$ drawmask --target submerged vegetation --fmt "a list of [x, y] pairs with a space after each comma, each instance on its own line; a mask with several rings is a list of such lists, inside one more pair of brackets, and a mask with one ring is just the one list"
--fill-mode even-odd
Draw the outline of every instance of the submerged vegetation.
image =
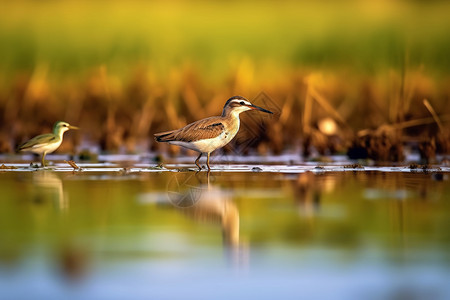
[[351, 158], [371, 158], [377, 161], [403, 161], [405, 145], [418, 150], [425, 162], [432, 162], [437, 153], [448, 154], [450, 150], [450, 133], [447, 128], [450, 117], [450, 71], [449, 3], [437, 1], [428, 4], [404, 1], [367, 3], [363, 1], [322, 2], [318, 3], [287, 1], [275, 4], [268, 2], [231, 2], [181, 1], [169, 2], [73, 1], [40, 3], [33, 1], [3, 3], [0, 22], [0, 152], [9, 153], [27, 138], [49, 131], [54, 121], [63, 120], [83, 128], [82, 133], [69, 136], [59, 151], [81, 153], [94, 144], [103, 152], [143, 152], [151, 150], [175, 152], [180, 149], [157, 145], [152, 138], [152, 133], [177, 128], [198, 119], [219, 114], [226, 99], [234, 95], [241, 95], [277, 113], [275, 118], [268, 119], [253, 115], [244, 116], [240, 135], [225, 151], [251, 152], [279, 154], [285, 151], [300, 151], [307, 157], [317, 154], [347, 153]]

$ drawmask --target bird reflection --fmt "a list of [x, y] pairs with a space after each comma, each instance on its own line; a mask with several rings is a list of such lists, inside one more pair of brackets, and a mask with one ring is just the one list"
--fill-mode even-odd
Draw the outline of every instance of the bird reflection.
[[[54, 257], [62, 277], [70, 281], [77, 281], [84, 278], [89, 268], [90, 256], [89, 252], [84, 245], [78, 244], [66, 230], [56, 230], [55, 233], [58, 237], [59, 242], [54, 245]], [[32, 173], [32, 193], [30, 198], [35, 205], [42, 205], [48, 211], [52, 204], [59, 212], [68, 213], [69, 209], [69, 198], [64, 192], [62, 179], [58, 175], [51, 171], [37, 171]], [[56, 219], [52, 219], [50, 215], [38, 220], [46, 223], [50, 223], [54, 224], [55, 221], [60, 221], [58, 223], [60, 228], [67, 228], [68, 224], [66, 220], [70, 219], [68, 214], [64, 214], [64, 218]]]
[[69, 209], [69, 203], [68, 198], [64, 194], [63, 186], [61, 178], [60, 178], [51, 171], [38, 171], [33, 173], [32, 182], [34, 187], [33, 192], [33, 203], [42, 203], [53, 202], [58, 209], [59, 210], [65, 212]]
[[239, 231], [239, 212], [237, 207], [232, 200], [231, 194], [216, 186], [210, 183], [210, 172], [194, 174], [190, 173], [177, 173], [169, 181], [167, 194], [170, 202], [185, 214], [196, 221], [208, 224], [220, 224], [222, 230], [223, 242], [224, 246], [228, 251], [234, 263], [239, 261], [240, 236]]

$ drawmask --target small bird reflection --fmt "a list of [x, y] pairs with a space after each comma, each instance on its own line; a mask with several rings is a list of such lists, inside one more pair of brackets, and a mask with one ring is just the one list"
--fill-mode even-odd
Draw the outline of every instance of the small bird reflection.
[[239, 221], [239, 212], [237, 207], [233, 201], [230, 193], [210, 183], [210, 172], [194, 174], [190, 173], [177, 173], [169, 182], [167, 194], [170, 202], [188, 216], [192, 218], [196, 221], [208, 224], [220, 224], [222, 230], [223, 244], [234, 263], [240, 263], [240, 236], [239, 232], [240, 226]]
[[[66, 230], [58, 231], [56, 234], [63, 234], [57, 238], [60, 242], [55, 245], [54, 252], [55, 258], [61, 275], [70, 282], [75, 282], [84, 278], [89, 268], [90, 256], [89, 252], [84, 245], [79, 244], [71, 238], [70, 233], [68, 236]], [[62, 180], [58, 175], [51, 171], [37, 171], [32, 173], [32, 189], [31, 200], [36, 204], [45, 206], [46, 210], [49, 210], [49, 206], [53, 205], [59, 212], [68, 213], [69, 209], [69, 197], [65, 194]], [[62, 217], [60, 224], [58, 223], [60, 227], [65, 228], [67, 219]], [[50, 222], [55, 220], [48, 217], [44, 222]]]
[[53, 202], [60, 211], [67, 212], [69, 208], [69, 204], [68, 197], [64, 193], [62, 179], [50, 171], [38, 171], [33, 173], [32, 182], [34, 187], [33, 192], [33, 199], [34, 203], [40, 203]]

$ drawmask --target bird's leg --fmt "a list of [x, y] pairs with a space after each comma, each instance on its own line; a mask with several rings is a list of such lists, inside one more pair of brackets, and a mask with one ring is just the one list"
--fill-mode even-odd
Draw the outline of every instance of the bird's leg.
[[195, 161], [195, 163], [199, 169], [200, 172], [201, 168], [201, 167], [198, 162], [199, 162], [200, 159], [203, 153], [200, 152], [200, 154]]
[[41, 161], [42, 167], [43, 169], [45, 166], [45, 160], [46, 152], [44, 152], [42, 158], [42, 163]]
[[207, 153], [207, 160], [208, 174], [211, 170], [210, 165], [209, 166], [210, 153]]

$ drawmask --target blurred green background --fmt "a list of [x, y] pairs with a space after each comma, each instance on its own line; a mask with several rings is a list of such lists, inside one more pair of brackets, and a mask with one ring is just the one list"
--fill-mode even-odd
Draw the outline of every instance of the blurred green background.
[[18, 71], [31, 70], [40, 64], [47, 64], [52, 73], [70, 73], [82, 71], [105, 63], [119, 73], [126, 72], [137, 64], [151, 65], [156, 71], [164, 73], [188, 63], [193, 64], [206, 76], [223, 77], [236, 60], [250, 58], [257, 66], [257, 71], [269, 77], [272, 70], [283, 71], [295, 68], [349, 68], [364, 72], [373, 72], [385, 68], [401, 68], [406, 62], [411, 67], [423, 66], [430, 72], [439, 72], [447, 74], [450, 66], [450, 38], [448, 34], [450, 21], [447, 17], [450, 10], [450, 4], [446, 1], [311, 1], [70, 1], [3, 1], [0, 21], [1, 63], [3, 76], [8, 76]]

